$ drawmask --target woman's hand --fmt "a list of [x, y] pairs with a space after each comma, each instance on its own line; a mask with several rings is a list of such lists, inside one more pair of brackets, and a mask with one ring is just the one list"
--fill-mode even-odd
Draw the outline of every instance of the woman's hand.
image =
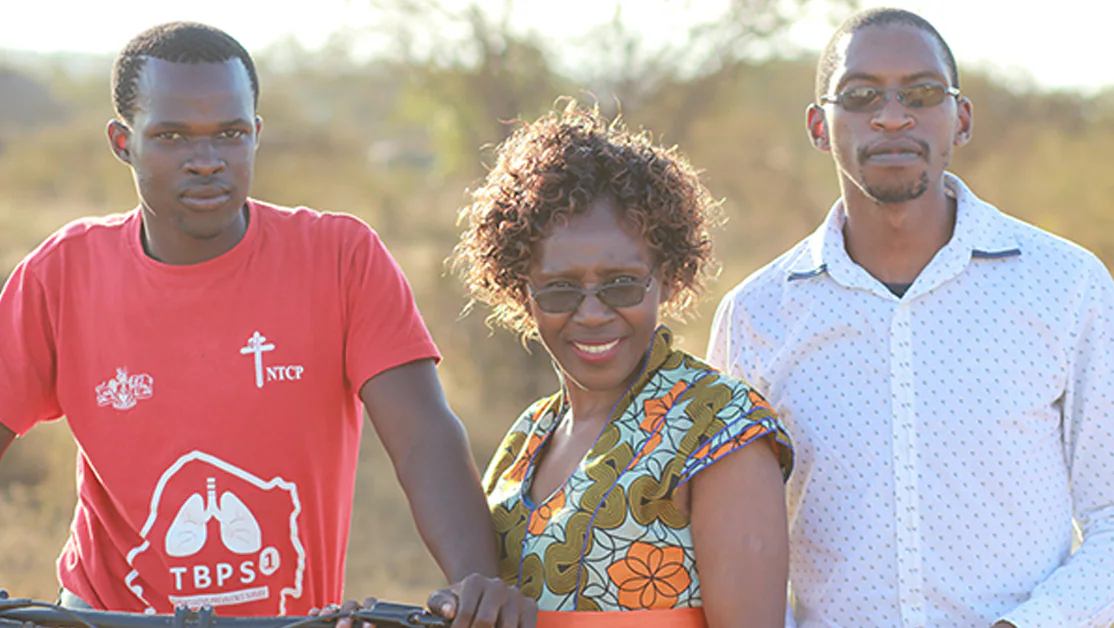
[[535, 628], [537, 616], [537, 606], [534, 600], [521, 594], [517, 588], [506, 584], [499, 578], [487, 578], [477, 574], [473, 574], [448, 588], [435, 591], [429, 596], [428, 607], [435, 614], [453, 620], [451, 628]]

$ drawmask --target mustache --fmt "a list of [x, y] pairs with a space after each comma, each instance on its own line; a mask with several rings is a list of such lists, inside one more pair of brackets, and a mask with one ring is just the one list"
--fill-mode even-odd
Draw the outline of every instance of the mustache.
[[[858, 161], [861, 163], [867, 160], [876, 147], [881, 144], [886, 144], [893, 143], [893, 140], [884, 140], [867, 146], [860, 147], [857, 152]], [[928, 156], [930, 149], [926, 141], [914, 138], [902, 138], [901, 142], [915, 144], [922, 156]]]

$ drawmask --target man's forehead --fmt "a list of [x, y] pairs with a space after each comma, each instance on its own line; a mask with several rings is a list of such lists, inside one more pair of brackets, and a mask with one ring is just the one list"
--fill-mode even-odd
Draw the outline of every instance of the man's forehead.
[[891, 24], [887, 25], [867, 26], [842, 36], [835, 47], [836, 63], [830, 84], [838, 85], [848, 76], [868, 76], [885, 79], [934, 74], [947, 81], [949, 73], [941, 45], [932, 35], [923, 29], [907, 24]]
[[254, 96], [250, 78], [242, 62], [238, 59], [221, 62], [182, 63], [148, 58], [140, 71], [137, 81], [136, 107], [140, 110], [148, 110], [154, 107], [173, 105], [179, 107], [204, 106], [211, 109], [216, 103], [223, 103], [224, 107], [247, 108], [250, 113], [254, 108]]
[[241, 60], [237, 58], [221, 62], [200, 62], [194, 63], [176, 62], [147, 57], [137, 76], [140, 93], [158, 93], [170, 91], [228, 91], [245, 90], [251, 95], [252, 89], [250, 77]]

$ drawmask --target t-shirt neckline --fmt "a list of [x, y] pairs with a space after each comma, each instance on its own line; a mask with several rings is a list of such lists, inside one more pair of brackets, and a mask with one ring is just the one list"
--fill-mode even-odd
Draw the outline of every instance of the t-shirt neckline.
[[143, 210], [142, 205], [136, 207], [129, 216], [128, 235], [129, 247], [143, 267], [154, 272], [179, 276], [193, 276], [211, 273], [235, 266], [252, 250], [254, 242], [260, 229], [261, 213], [257, 203], [249, 198], [245, 203], [248, 219], [247, 227], [243, 236], [231, 249], [211, 259], [193, 264], [168, 264], [152, 258], [143, 248], [141, 233], [143, 222]]

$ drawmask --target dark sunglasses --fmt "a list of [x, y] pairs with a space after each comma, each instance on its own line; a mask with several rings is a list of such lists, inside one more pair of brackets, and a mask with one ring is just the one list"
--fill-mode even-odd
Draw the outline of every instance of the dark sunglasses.
[[907, 107], [915, 109], [933, 107], [941, 104], [948, 95], [959, 97], [959, 89], [934, 82], [925, 82], [896, 88], [883, 88], [871, 86], [857, 86], [848, 88], [834, 96], [822, 96], [821, 103], [836, 103], [847, 111], [856, 113], [877, 111], [883, 108], [889, 100], [889, 92], [895, 92], [898, 101]]
[[579, 287], [563, 286], [542, 289], [535, 291], [532, 286], [528, 286], [531, 298], [543, 312], [554, 314], [575, 312], [587, 296], [594, 295], [605, 305], [612, 308], [632, 307], [641, 303], [653, 283], [653, 274], [643, 281], [609, 283], [599, 287], [587, 289]]

